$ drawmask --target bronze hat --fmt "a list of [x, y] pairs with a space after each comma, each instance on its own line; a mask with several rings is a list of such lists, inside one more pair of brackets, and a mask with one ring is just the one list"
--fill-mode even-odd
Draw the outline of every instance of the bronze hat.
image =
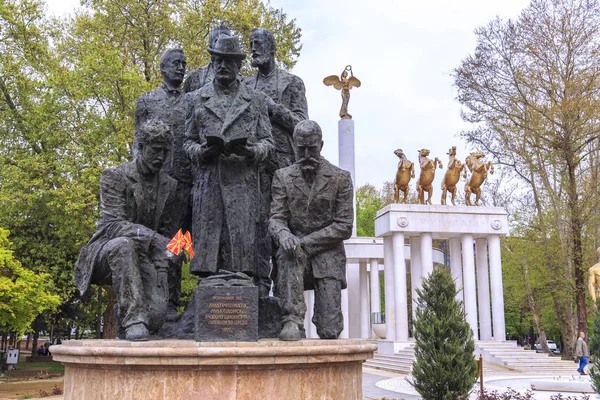
[[220, 35], [213, 49], [209, 46], [208, 51], [211, 55], [216, 55], [224, 57], [237, 59], [242, 60], [246, 58], [246, 54], [242, 53], [241, 51], [239, 38], [236, 36]]

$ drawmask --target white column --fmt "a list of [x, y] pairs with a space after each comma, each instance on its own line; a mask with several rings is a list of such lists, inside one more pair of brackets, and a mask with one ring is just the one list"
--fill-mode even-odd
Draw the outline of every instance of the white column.
[[338, 338], [349, 338], [349, 312], [348, 307], [348, 289], [343, 289], [341, 292], [341, 305], [343, 317], [343, 329]]
[[477, 288], [479, 312], [479, 324], [480, 340], [492, 340], [491, 319], [489, 285], [488, 261], [487, 242], [486, 238], [478, 238], [475, 240], [476, 244], [477, 283]]
[[[379, 270], [379, 263], [378, 259], [370, 259], [370, 285], [371, 307], [371, 313], [369, 317], [369, 321], [371, 321], [371, 314], [381, 312], [381, 306]], [[371, 337], [375, 338], [375, 334], [373, 332]]]
[[464, 302], [463, 289], [462, 268], [461, 245], [461, 239], [457, 237], [449, 238], [450, 256], [450, 260], [451, 270], [452, 276], [456, 284], [457, 290], [457, 300]]
[[464, 234], [462, 237], [462, 248], [463, 270], [464, 299], [465, 303], [466, 319], [470, 326], [473, 332], [475, 340], [478, 340], [478, 335], [476, 293], [476, 288], [474, 264], [473, 239], [472, 234]]
[[419, 237], [412, 237], [410, 240], [410, 250], [411, 278], [411, 283], [412, 305], [412, 315], [414, 319], [416, 311], [417, 305], [416, 301], [417, 299], [417, 295], [416, 290], [417, 288], [421, 289], [421, 279], [422, 275], [421, 264], [421, 242]]
[[346, 273], [347, 281], [347, 324], [345, 322], [345, 329], [347, 325], [349, 339], [350, 338], [360, 338], [360, 323], [361, 319], [360, 312], [360, 279], [359, 264], [355, 263], [348, 263]]
[[370, 259], [370, 284], [371, 306], [371, 313], [381, 312], [381, 298], [380, 289], [379, 266], [379, 259]]
[[500, 237], [497, 235], [492, 235], [488, 237], [489, 256], [492, 305], [493, 329], [493, 339], [496, 341], [505, 341], [505, 330], [504, 307], [503, 294], [502, 275], [501, 256]]
[[394, 254], [392, 240], [392, 236], [384, 236], [384, 283], [385, 295], [384, 293], [386, 324], [386, 341], [396, 341], [396, 330], [395, 326], [396, 316], [396, 310], [394, 286]]
[[354, 120], [350, 119], [341, 119], [338, 123], [338, 147], [339, 151], [338, 155], [339, 159], [339, 167], [349, 172], [350, 172], [352, 181], [354, 186], [354, 194], [353, 198], [354, 210], [354, 220], [352, 233], [352, 237], [356, 237], [356, 197], [355, 193], [356, 189], [355, 170], [355, 151], [354, 128]]
[[360, 338], [370, 338], [370, 323], [369, 300], [367, 267], [367, 263], [365, 260], [361, 260], [359, 266], [359, 276], [360, 284], [359, 282], [360, 310]]
[[420, 237], [421, 247], [421, 272], [424, 279], [426, 280], [433, 271], [433, 261], [432, 233], [421, 233]]
[[312, 322], [312, 318], [314, 314], [315, 294], [314, 290], [310, 290], [309, 293], [309, 298], [311, 306], [311, 318], [309, 322], [309, 324], [310, 330], [309, 328], [311, 338], [319, 338], [317, 331], [316, 325]]
[[305, 315], [304, 324], [305, 333], [307, 338], [318, 338], [318, 335], [316, 333], [316, 328], [312, 322], [312, 318], [314, 314], [314, 290], [309, 290], [304, 292], [304, 296], [305, 302], [307, 309], [307, 311]]
[[408, 341], [408, 312], [406, 274], [406, 267], [404, 249], [404, 233], [400, 232], [394, 232], [392, 237], [393, 245], [394, 275], [394, 287], [396, 303], [395, 313], [396, 319], [396, 325], [395, 329], [396, 335], [395, 341]]

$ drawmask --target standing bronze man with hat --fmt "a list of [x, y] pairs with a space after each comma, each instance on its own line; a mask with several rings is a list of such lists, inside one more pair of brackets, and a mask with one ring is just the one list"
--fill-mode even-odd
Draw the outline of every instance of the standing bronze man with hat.
[[264, 236], [260, 229], [267, 226], [259, 220], [262, 214], [260, 197], [259, 166], [264, 163], [273, 147], [273, 142], [267, 108], [262, 96], [239, 81], [238, 75], [242, 61], [246, 56], [240, 51], [239, 37], [221, 35], [210, 51], [215, 78], [213, 82], [187, 95], [186, 140], [184, 148], [191, 160], [194, 170], [192, 230], [195, 256], [190, 265], [191, 272], [200, 276], [207, 276], [221, 269], [237, 272], [243, 272], [255, 277], [258, 260], [257, 250], [260, 237]]

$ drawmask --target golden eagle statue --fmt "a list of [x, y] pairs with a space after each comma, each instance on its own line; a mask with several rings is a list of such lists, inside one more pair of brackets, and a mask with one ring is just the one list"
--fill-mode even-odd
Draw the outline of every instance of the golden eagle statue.
[[[323, 83], [327, 86], [333, 86], [336, 90], [341, 90], [342, 104], [339, 115], [341, 119], [352, 119], [352, 116], [348, 112], [348, 105], [350, 97], [350, 90], [354, 87], [360, 88], [361, 84], [360, 80], [353, 76], [352, 67], [348, 64], [339, 77], [336, 75], [329, 76], [323, 79]], [[348, 77], [348, 72], [350, 73], [350, 77]]]

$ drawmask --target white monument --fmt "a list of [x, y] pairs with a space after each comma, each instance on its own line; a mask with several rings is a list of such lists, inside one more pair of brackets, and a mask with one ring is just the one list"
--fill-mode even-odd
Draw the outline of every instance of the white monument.
[[[411, 262], [413, 270], [412, 293], [420, 285], [421, 279], [426, 277], [433, 271], [433, 256], [432, 239], [449, 239], [451, 270], [460, 291], [458, 296], [464, 301], [467, 318], [476, 340], [484, 340], [505, 341], [505, 328], [500, 247], [500, 237], [508, 233], [507, 213], [503, 208], [495, 207], [446, 206], [438, 205], [392, 204], [379, 211], [375, 220], [376, 237], [383, 237], [385, 274], [386, 339], [392, 343], [400, 343], [408, 341], [409, 337], [405, 248], [405, 240], [409, 241], [413, 255]], [[420, 254], [420, 260], [414, 257], [415, 253]], [[388, 351], [392, 351], [398, 346], [391, 346]]]

